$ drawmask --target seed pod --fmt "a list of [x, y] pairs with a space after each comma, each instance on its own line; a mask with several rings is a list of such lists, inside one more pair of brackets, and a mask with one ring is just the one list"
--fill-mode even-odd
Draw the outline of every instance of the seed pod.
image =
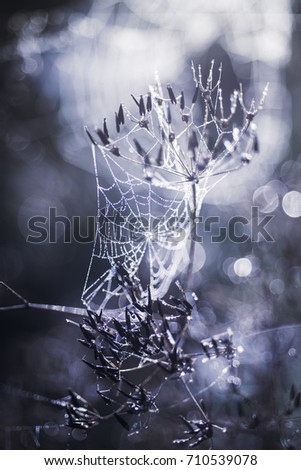
[[105, 146], [109, 144], [110, 142], [110, 141], [107, 136], [100, 128], [96, 128], [95, 131], [100, 139], [103, 145], [105, 145]]
[[172, 120], [170, 108], [167, 104], [166, 114], [165, 118], [167, 123], [170, 124], [171, 124]]
[[137, 140], [138, 139], [133, 139], [133, 142], [136, 148], [136, 150], [140, 156], [144, 157], [146, 156], [146, 152], [141, 145]]
[[196, 132], [193, 130], [190, 135], [188, 141], [188, 150], [193, 150], [198, 147], [198, 143], [197, 136]]
[[192, 100], [192, 104], [196, 103], [198, 95], [199, 90], [199, 86], [197, 84]]
[[119, 147], [115, 146], [113, 146], [110, 151], [112, 154], [118, 157], [120, 157], [120, 154]]
[[115, 119], [116, 129], [117, 133], [120, 133], [120, 125], [117, 113], [115, 111]]
[[185, 102], [184, 93], [185, 92], [181, 91], [180, 105], [180, 109], [183, 111], [185, 107]]
[[160, 166], [163, 164], [163, 145], [161, 145], [159, 149], [158, 154], [156, 159], [156, 163], [159, 167]]
[[152, 93], [148, 92], [147, 99], [146, 108], [149, 113], [152, 109], [152, 101], [151, 94]]
[[103, 131], [106, 137], [109, 138], [109, 135], [107, 126], [106, 122], [106, 118], [104, 118], [103, 123]]
[[140, 95], [139, 107], [139, 111], [141, 116], [146, 114], [145, 106], [144, 102], [143, 97], [144, 96]]
[[171, 103], [173, 104], [177, 104], [177, 101], [171, 86], [170, 83], [168, 86], [167, 84], [167, 89]]
[[98, 145], [94, 138], [89, 131], [87, 127], [84, 128], [89, 138], [93, 145], [97, 146]]
[[259, 145], [258, 138], [256, 134], [254, 134], [253, 139], [253, 150], [255, 153], [259, 153]]
[[123, 109], [122, 104], [120, 104], [118, 112], [118, 118], [119, 124], [124, 124], [125, 122]]

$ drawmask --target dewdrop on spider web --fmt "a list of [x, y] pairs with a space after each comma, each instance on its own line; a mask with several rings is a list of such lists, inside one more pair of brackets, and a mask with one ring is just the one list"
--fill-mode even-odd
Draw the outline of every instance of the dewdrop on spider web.
[[[104, 308], [117, 312], [124, 306], [130, 303], [130, 289], [135, 287], [142, 299], [146, 294], [146, 286], [150, 286], [153, 297], [163, 297], [177, 274], [179, 265], [189, 270], [190, 256], [184, 259], [182, 253], [185, 249], [190, 233], [189, 221], [199, 214], [203, 200], [208, 191], [229, 173], [237, 169], [250, 160], [252, 155], [258, 151], [258, 142], [253, 119], [264, 103], [265, 91], [257, 109], [253, 100], [248, 110], [244, 104], [242, 90], [234, 91], [230, 98], [230, 113], [225, 115], [222, 88], [222, 65], [218, 70], [218, 79], [214, 81], [214, 61], [212, 61], [207, 80], [204, 80], [201, 65], [197, 71], [192, 63], [192, 73], [195, 89], [192, 98], [183, 90], [176, 94], [171, 84], [167, 85], [165, 93], [158, 78], [146, 94], [132, 95], [135, 110], [133, 112], [122, 103], [115, 115], [115, 130], [110, 130], [105, 118], [102, 128], [96, 128], [95, 133], [86, 128], [92, 147], [97, 189], [97, 226], [94, 246], [82, 297], [84, 305], [95, 310]], [[240, 127], [231, 127], [239, 105], [245, 117]], [[193, 257], [193, 247], [189, 254]], [[106, 261], [107, 269], [102, 268]]]

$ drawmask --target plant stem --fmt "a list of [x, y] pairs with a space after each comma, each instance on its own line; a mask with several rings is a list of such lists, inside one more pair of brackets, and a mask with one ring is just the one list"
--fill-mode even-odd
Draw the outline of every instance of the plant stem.
[[199, 402], [198, 402], [188, 386], [183, 377], [181, 377], [181, 380], [183, 384], [190, 396], [192, 400], [200, 411], [205, 419], [206, 420], [208, 420], [208, 418], [202, 407]]
[[185, 281], [184, 284], [184, 289], [189, 289], [192, 285], [192, 279], [193, 267], [195, 252], [196, 229], [196, 209], [197, 205], [196, 196], [196, 183], [192, 183], [192, 207], [190, 213], [190, 217], [191, 229], [189, 234], [191, 243], [189, 250], [189, 263], [187, 268]]

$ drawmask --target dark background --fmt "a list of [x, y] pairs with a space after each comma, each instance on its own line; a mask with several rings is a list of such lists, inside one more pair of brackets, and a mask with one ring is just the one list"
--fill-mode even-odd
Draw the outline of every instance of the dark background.
[[[66, 105], [62, 91], [62, 79], [57, 64], [60, 57], [71, 55], [77, 43], [55, 44], [50, 42], [68, 28], [72, 14], [88, 15], [93, 2], [43, 2], [42, 11], [50, 13], [41, 33], [26, 32], [23, 25], [41, 9], [40, 2], [2, 2], [0, 20], [1, 60], [0, 65], [1, 93], [1, 170], [0, 199], [1, 203], [0, 250], [0, 278], [28, 300], [35, 302], [81, 307], [80, 297], [93, 245], [64, 244], [62, 238], [55, 244], [30, 245], [26, 242], [24, 219], [38, 211], [47, 211], [49, 206], [55, 204], [64, 214], [84, 217], [95, 214], [95, 183], [90, 160], [90, 148], [83, 131], [83, 123], [94, 123], [95, 113], [81, 115], [81, 109], [69, 104], [69, 118], [60, 112]], [[255, 432], [243, 428], [226, 392], [212, 395], [217, 417], [231, 427], [230, 438], [217, 440], [217, 448], [281, 448], [288, 438], [282, 415], [287, 403], [291, 382], [301, 389], [301, 380], [298, 350], [300, 338], [298, 327], [282, 331], [281, 326], [299, 323], [300, 313], [299, 299], [301, 285], [300, 218], [289, 218], [282, 209], [281, 201], [274, 211], [276, 215], [272, 227], [277, 243], [271, 246], [261, 243], [256, 246], [233, 247], [230, 243], [218, 247], [206, 246], [207, 263], [195, 280], [201, 297], [200, 311], [210, 308], [215, 314], [214, 333], [231, 324], [240, 333], [279, 327], [279, 335], [262, 334], [257, 342], [245, 340], [246, 353], [242, 361], [242, 375], [245, 380], [244, 394], [250, 398], [250, 415], [254, 402], [262, 422]], [[82, 363], [83, 350], [76, 340], [78, 334], [76, 327], [66, 323], [62, 314], [27, 310], [0, 312], [0, 379], [1, 385], [0, 426], [1, 447], [35, 448], [35, 425], [64, 422], [63, 411], [39, 400], [36, 394], [52, 399], [64, 397], [70, 386], [89, 398], [93, 396], [95, 386], [93, 375]], [[239, 201], [233, 204], [233, 194], [225, 206], [218, 203], [218, 195], [213, 195], [204, 207], [204, 216], [213, 213], [227, 220], [234, 210], [247, 215], [255, 189], [271, 180], [281, 181], [288, 191], [300, 189], [300, 92], [300, 1], [291, 3], [292, 26], [289, 59], [278, 66], [279, 79], [287, 101], [278, 105], [272, 90], [269, 103], [270, 115], [277, 115], [280, 125], [278, 135], [268, 135], [268, 120], [265, 126], [267, 133], [262, 139], [270, 142], [270, 154], [265, 150], [266, 167], [260, 176], [260, 165], [246, 183], [250, 188], [241, 198], [240, 185], [236, 189]], [[138, 437], [128, 439], [118, 425], [109, 423], [90, 432], [88, 437], [65, 430], [52, 434], [43, 429], [40, 434], [41, 448], [168, 448], [177, 415], [167, 410], [154, 423], [154, 429], [163, 429], [163, 433], [146, 431]], [[254, 70], [260, 61], [241, 60], [229, 50], [222, 33], [206, 46], [183, 51], [182, 66], [176, 79], [179, 84], [188, 77], [190, 58], [208, 65], [212, 57], [225, 64], [226, 88], [230, 90], [240, 81], [252, 90], [257, 87]], [[166, 28], [140, 17], [123, 2], [107, 2], [107, 29], [124, 26], [125, 17], [128, 26], [139, 29]], [[251, 254], [259, 263], [256, 275], [244, 282], [227, 278], [222, 267], [226, 257], [240, 258]], [[109, 92], [102, 76], [106, 71], [99, 67], [99, 93], [106, 113], [113, 113], [121, 91], [135, 92], [126, 81]], [[37, 63], [23, 62], [27, 52], [19, 47], [26, 35], [46, 46], [33, 56]], [[274, 278], [283, 280], [284, 290], [275, 296], [269, 287]], [[273, 74], [272, 66], [260, 67], [260, 83]], [[298, 429], [301, 418], [298, 414], [292, 417], [291, 429]], [[104, 50], [111, 48], [104, 29], [102, 44]], [[118, 58], [111, 57], [112, 65], [123, 77], [124, 71], [118, 69]], [[83, 55], [89, 48], [89, 38], [83, 40]], [[287, 353], [292, 347], [298, 352], [292, 359]], [[32, 393], [32, 399], [24, 396], [25, 391]], [[14, 21], [17, 12], [25, 15]], [[39, 56], [44, 65], [39, 72]], [[66, 75], [72, 81], [72, 69]], [[168, 71], [164, 71], [163, 78], [168, 78]], [[29, 71], [31, 66], [36, 67], [33, 73]], [[74, 102], [78, 99], [75, 87]], [[105, 114], [101, 109], [99, 119]], [[73, 111], [74, 121], [69, 120]], [[51, 85], [47, 93], [46, 83]], [[253, 72], [253, 81], [248, 78]]]

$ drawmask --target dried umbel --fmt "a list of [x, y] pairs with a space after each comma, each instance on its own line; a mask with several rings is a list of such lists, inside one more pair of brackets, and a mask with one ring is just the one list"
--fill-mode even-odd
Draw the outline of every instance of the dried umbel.
[[[131, 112], [125, 104], [121, 104], [115, 115], [115, 129], [111, 130], [105, 118], [102, 128], [96, 127], [95, 132], [86, 128], [92, 146], [97, 185], [98, 206], [96, 235], [92, 258], [82, 297], [84, 304], [93, 310], [103, 308], [117, 312], [118, 308], [131, 300], [118, 282], [117, 266], [122, 266], [132, 278], [139, 277], [142, 297], [146, 297], [148, 285], [154, 297], [164, 297], [181, 266], [182, 273], [186, 271], [186, 286], [191, 276], [195, 245], [192, 241], [194, 237], [196, 219], [199, 214], [203, 200], [208, 191], [229, 173], [237, 170], [249, 162], [259, 149], [254, 119], [263, 106], [267, 90], [266, 86], [258, 106], [253, 99], [249, 108], [245, 105], [242, 89], [234, 91], [225, 104], [222, 89], [222, 66], [215, 72], [213, 60], [206, 81], [200, 66], [196, 69], [192, 63], [192, 74], [194, 85], [192, 96], [184, 90], [177, 94], [171, 85], [167, 85], [165, 94], [158, 78], [148, 92], [139, 96], [132, 95], [135, 110]], [[108, 269], [103, 273], [103, 259], [108, 261]]]
[[194, 307], [188, 300], [184, 291], [178, 283], [179, 296], [170, 296], [170, 302], [152, 299], [149, 289], [147, 302], [137, 299], [135, 292], [128, 287], [133, 303], [116, 317], [108, 316], [104, 312], [96, 313], [88, 310], [87, 315], [79, 326], [84, 338], [78, 340], [88, 349], [93, 359], [82, 359], [95, 373], [97, 380], [97, 392], [105, 406], [105, 412], [100, 402], [98, 410], [71, 390], [67, 409], [70, 427], [88, 429], [114, 417], [129, 433], [136, 433], [148, 427], [151, 414], [161, 412], [160, 400], [161, 395], [169, 383], [182, 385], [184, 393], [202, 415], [202, 419], [194, 420], [179, 416], [189, 429], [183, 432], [187, 437], [174, 440], [174, 444], [187, 444], [192, 448], [207, 440], [211, 442], [214, 430], [225, 431], [225, 429], [216, 424], [211, 423], [203, 400], [198, 401], [190, 388], [195, 372], [195, 363], [203, 364], [207, 361], [222, 360], [229, 364], [223, 369], [222, 376], [235, 369], [234, 361], [242, 350], [233, 346], [232, 331], [228, 331], [211, 338], [200, 338], [194, 342], [194, 353], [186, 349], [188, 327], [193, 315]]
[[[249, 162], [259, 149], [254, 118], [264, 103], [267, 87], [258, 106], [252, 101], [249, 108], [245, 106], [242, 90], [234, 91], [230, 97], [227, 114], [221, 87], [222, 66], [218, 69], [216, 81], [213, 61], [207, 79], [203, 79], [201, 67], [192, 67], [194, 90], [190, 99], [185, 91], [176, 93], [170, 84], [165, 94], [159, 81], [144, 95], [132, 96], [137, 111], [132, 113], [123, 103], [115, 114], [115, 129], [112, 133], [105, 118], [101, 129], [86, 130], [92, 144], [97, 187], [97, 228], [92, 257], [82, 297], [85, 309], [75, 309], [30, 303], [12, 291], [18, 298], [18, 308], [42, 308], [80, 314], [84, 316], [81, 323], [76, 323], [83, 337], [78, 340], [88, 351], [82, 361], [95, 373], [98, 403], [90, 403], [73, 389], [58, 405], [66, 408], [69, 427], [88, 430], [109, 419], [115, 419], [129, 434], [138, 433], [149, 426], [151, 417], [162, 410], [161, 400], [167, 387], [174, 384], [181, 390], [178, 417], [186, 427], [183, 438], [174, 439], [174, 444], [193, 447], [206, 442], [211, 446], [215, 431], [224, 432], [226, 428], [213, 422], [201, 396], [228, 375], [230, 387], [234, 389], [239, 381], [238, 373], [240, 346], [234, 346], [232, 330], [208, 337], [190, 338], [189, 325], [193, 317], [198, 314], [195, 303], [198, 297], [186, 288], [192, 275], [194, 244], [188, 239], [195, 227], [194, 220], [200, 211], [202, 202], [207, 192], [229, 173]], [[222, 364], [222, 368], [209, 385], [195, 392], [194, 383], [209, 362]], [[185, 265], [184, 287], [177, 281], [178, 293], [166, 299], [166, 294], [175, 277], [179, 264]], [[192, 419], [179, 411], [182, 404], [185, 408], [187, 403], [201, 416]], [[189, 245], [186, 266], [183, 260], [183, 249]], [[185, 237], [175, 239], [175, 231], [184, 230]], [[99, 261], [105, 261], [110, 265], [105, 272]], [[293, 400], [298, 404], [300, 400], [298, 395]], [[241, 116], [241, 125], [233, 124], [237, 122]]]
[[[125, 161], [131, 163], [131, 169], [124, 168], [125, 171], [134, 173], [135, 169], [143, 168], [143, 177], [152, 184], [172, 189], [176, 186], [183, 189], [187, 198], [187, 183], [201, 184], [203, 179], [238, 169], [241, 163], [245, 163], [245, 156], [249, 155], [249, 160], [259, 149], [254, 118], [263, 106], [267, 91], [266, 86], [258, 106], [252, 101], [248, 109], [244, 102], [242, 87], [238, 90], [234, 90], [229, 100], [229, 113], [225, 117], [223, 92], [221, 87], [222, 79], [222, 65], [219, 68], [217, 81], [213, 84], [214, 60], [212, 62], [208, 77], [204, 83], [201, 66], [198, 67], [198, 75], [192, 63], [193, 79], [195, 83], [195, 91], [189, 102], [183, 90], [176, 96], [171, 85], [167, 85], [167, 98], [158, 79], [147, 94], [138, 97], [132, 96], [137, 108], [136, 116], [122, 103], [115, 115], [116, 128], [110, 136], [106, 118], [103, 122], [103, 128], [95, 127], [95, 138], [87, 127], [86, 131], [94, 147], [99, 148], [105, 157], [116, 157], [122, 166]], [[237, 127], [236, 121], [241, 121], [241, 125]], [[243, 113], [242, 119], [239, 111]]]

